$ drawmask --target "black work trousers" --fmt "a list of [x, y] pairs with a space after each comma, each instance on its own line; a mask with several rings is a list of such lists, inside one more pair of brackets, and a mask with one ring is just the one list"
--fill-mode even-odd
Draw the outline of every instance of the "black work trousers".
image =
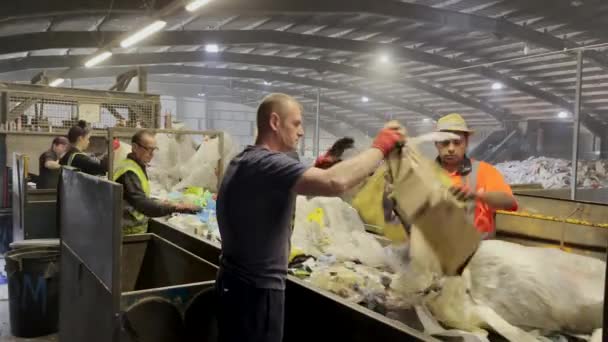
[[221, 271], [216, 282], [216, 290], [219, 298], [218, 315], [219, 342], [282, 342], [284, 325], [284, 304], [285, 292], [280, 290], [257, 288], [224, 271]]

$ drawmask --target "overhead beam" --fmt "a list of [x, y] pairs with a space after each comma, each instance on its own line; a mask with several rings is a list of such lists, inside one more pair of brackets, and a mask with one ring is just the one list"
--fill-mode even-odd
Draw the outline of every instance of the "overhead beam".
[[[460, 95], [415, 79], [408, 79], [404, 80], [401, 74], [392, 69], [388, 70], [376, 70], [318, 60], [247, 54], [225, 52], [218, 54], [212, 54], [196, 51], [198, 52], [175, 52], [120, 54], [116, 54], [103, 66], [124, 66], [206, 62], [236, 63], [309, 69], [321, 72], [328, 71], [361, 78], [398, 84], [407, 87], [421, 90], [433, 95], [461, 104], [486, 113], [500, 121], [507, 119], [516, 119], [507, 110], [497, 107], [473, 97], [465, 97]], [[17, 61], [0, 61], [0, 73], [28, 69], [51, 68], [68, 68], [79, 67], [81, 60], [80, 56], [37, 56], [22, 58]]]
[[[219, 31], [169, 31], [159, 32], [153, 37], [141, 43], [142, 46], [201, 45], [211, 42], [221, 43], [226, 45], [235, 44], [244, 44], [267, 43], [278, 44], [343, 51], [365, 54], [380, 52], [387, 52], [396, 57], [450, 69], [470, 68], [465, 72], [476, 74], [494, 80], [509, 83], [512, 88], [545, 101], [562, 107], [567, 110], [571, 110], [571, 105], [563, 107], [563, 102], [552, 102], [554, 98], [550, 93], [538, 89], [532, 93], [528, 91], [532, 86], [512, 78], [493, 69], [480, 67], [472, 68], [472, 64], [466, 62], [396, 45], [294, 33], [270, 30], [256, 30], [252, 31], [232, 30], [223, 30]], [[4, 37], [0, 37], [0, 54], [40, 49], [88, 47], [97, 47], [95, 42], [101, 39], [113, 39], [123, 32], [47, 32]], [[481, 102], [477, 105], [486, 107], [484, 111], [492, 111], [498, 115], [509, 115], [490, 104]], [[4, 66], [16, 63], [15, 59], [4, 62]], [[470, 101], [478, 101], [470, 98]]]
[[[242, 14], [283, 14], [287, 13], [300, 14], [345, 13], [368, 13], [386, 17], [406, 19], [418, 22], [423, 22], [443, 27], [450, 27], [465, 32], [476, 31], [490, 33], [500, 36], [508, 36], [552, 50], [561, 50], [581, 47], [576, 43], [556, 37], [548, 33], [542, 32], [516, 24], [504, 19], [498, 19], [407, 2], [392, 0], [379, 2], [371, 0], [294, 0], [290, 1], [260, 0], [255, 1], [243, 0], [224, 0], [210, 3], [207, 9], [208, 12], [232, 12], [237, 11]], [[608, 57], [596, 51], [591, 51], [588, 57], [600, 66], [608, 69]]]
[[[559, 38], [547, 33], [528, 28], [503, 19], [498, 19], [417, 4], [391, 0], [379, 3], [372, 0], [295, 0], [287, 1], [265, 0], [224, 0], [212, 2], [206, 6], [205, 13], [248, 14], [264, 14], [273, 15], [296, 14], [339, 14], [364, 13], [393, 18], [405, 19], [432, 24], [443, 27], [447, 26], [465, 32], [477, 31], [491, 33], [501, 36], [510, 36], [551, 50], [578, 47], [576, 43]], [[32, 5], [21, 4], [15, 7], [13, 3], [0, 5], [0, 12], [5, 18], [27, 17], [54, 14], [58, 12], [67, 12], [73, 15], [77, 13], [98, 13], [102, 10], [107, 10], [107, 4], [100, 0], [87, 0], [78, 2], [76, 8], [72, 2], [58, 1], [49, 1], [42, 5], [37, 0], [23, 0]], [[117, 0], [113, 8], [117, 11], [137, 11], [143, 9], [152, 9], [159, 10], [171, 7], [170, 13], [179, 9], [180, 1], [160, 0], [155, 2], [154, 8], [149, 8], [147, 2], [142, 1]], [[608, 57], [594, 50], [590, 55], [590, 59], [608, 69]]]
[[[334, 89], [343, 90], [344, 86], [333, 82], [321, 81], [275, 73], [246, 70], [240, 70], [223, 68], [221, 69], [197, 67], [177, 66], [152, 66], [147, 68], [149, 75], [154, 75], [173, 74], [224, 77], [249, 79], [272, 80], [295, 84], [304, 84], [315, 88]], [[383, 114], [371, 111], [367, 108], [357, 106], [324, 96], [323, 101], [334, 106], [349, 110], [354, 112], [367, 114], [377, 118], [383, 121], [387, 120]], [[112, 69], [78, 69], [73, 71], [69, 77], [75, 79], [84, 78], [107, 77], [115, 74], [119, 68]], [[246, 82], [230, 81], [228, 87], [230, 85], [243, 88], [271, 92], [279, 90], [284, 88], [276, 86], [267, 86]], [[289, 90], [289, 93], [293, 95], [313, 98], [311, 94], [306, 92]], [[356, 89], [368, 97], [375, 98], [369, 93], [362, 89]], [[200, 85], [206, 85], [202, 81]]]
[[[371, 99], [414, 112], [418, 114], [432, 118], [437, 119], [439, 115], [422, 106], [413, 103], [370, 91], [370, 90], [344, 84], [316, 79], [294, 76], [287, 74], [249, 70], [232, 70], [230, 74], [234, 74], [239, 76], [226, 76], [226, 69], [206, 68], [179, 66], [181, 67], [169, 66], [158, 66], [149, 68], [149, 73], [175, 73], [212, 76], [250, 78], [271, 81], [279, 81], [288, 83], [305, 85], [317, 88], [334, 89], [367, 97]], [[99, 69], [76, 69], [63, 76], [69, 78], [81, 78], [97, 74]], [[117, 68], [105, 69], [109, 72], [117, 74]], [[178, 70], [178, 72], [172, 72], [172, 70]]]
[[[79, 14], [83, 15], [90, 14], [107, 14], [110, 7], [110, 2], [106, 0], [50, 1], [26, 0], [21, 0], [17, 3], [13, 1], [0, 1], [0, 21], [16, 20], [26, 18], [69, 15]], [[157, 0], [153, 1], [145, 0], [112, 0], [112, 14], [132, 13], [137, 14], [143, 11], [154, 10], [159, 10], [170, 4], [174, 0]]]
[[[502, 82], [517, 90], [568, 110], [572, 110], [572, 104], [552, 94], [517, 80], [490, 68], [484, 67], [470, 68], [473, 66], [466, 62], [399, 46], [388, 44], [318, 36], [268, 30], [238, 31], [170, 31], [160, 32], [152, 39], [142, 42], [142, 46], [183, 45], [200, 45], [209, 42], [220, 42], [224, 44], [235, 44], [268, 43], [303, 46], [317, 48], [346, 51], [367, 54], [377, 51], [390, 51], [394, 56], [451, 69], [468, 68], [468, 72]], [[8, 53], [18, 51], [27, 51], [36, 48], [40, 49], [82, 47], [94, 47], [101, 34], [111, 39], [113, 35], [123, 34], [120, 32], [47, 32], [6, 37], [0, 38], [0, 53]], [[597, 125], [604, 128], [606, 124], [594, 118], [583, 112], [581, 118], [585, 126], [596, 133], [602, 131], [596, 129]]]

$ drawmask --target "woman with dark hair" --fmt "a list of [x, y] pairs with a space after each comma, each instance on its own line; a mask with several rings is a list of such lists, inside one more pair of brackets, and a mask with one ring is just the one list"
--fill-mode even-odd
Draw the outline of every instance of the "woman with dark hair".
[[71, 166], [80, 170], [85, 173], [93, 175], [104, 175], [108, 170], [108, 160], [107, 155], [104, 159], [100, 160], [83, 153], [89, 147], [91, 132], [85, 121], [80, 120], [77, 125], [71, 127], [68, 133], [68, 139], [71, 145], [70, 149], [67, 152], [60, 160], [60, 164], [66, 166]]
[[66, 152], [69, 146], [68, 139], [62, 136], [58, 136], [52, 141], [51, 148], [43, 153], [39, 158], [39, 176], [37, 180], [37, 189], [55, 189], [57, 186], [61, 167], [59, 160]]

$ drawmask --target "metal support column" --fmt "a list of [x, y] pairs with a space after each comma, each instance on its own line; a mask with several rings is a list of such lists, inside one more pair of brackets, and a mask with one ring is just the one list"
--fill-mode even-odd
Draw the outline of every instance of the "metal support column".
[[608, 129], [605, 129], [605, 131], [604, 135], [600, 137], [599, 145], [600, 153], [599, 159], [608, 159]]
[[8, 92], [2, 92], [0, 95], [0, 124], [5, 124], [8, 122], [9, 108], [9, 96]]
[[317, 90], [317, 98], [316, 109], [315, 124], [313, 142], [313, 155], [315, 158], [319, 156], [320, 142], [320, 100], [321, 92], [319, 87]]
[[206, 99], [204, 100], [205, 106], [205, 120], [206, 120], [205, 124], [205, 128], [206, 130], [210, 130], [214, 129], [212, 114], [211, 115], [209, 101], [210, 100]]
[[138, 91], [141, 93], [146, 93], [148, 89], [148, 73], [146, 69], [142, 67], [137, 67], [138, 83]]
[[576, 84], [575, 106], [573, 111], [574, 115], [573, 133], [572, 158], [571, 187], [570, 196], [572, 200], [576, 200], [578, 167], [578, 149], [580, 137], [579, 135], [580, 127], [580, 119], [581, 101], [583, 77], [582, 73], [583, 69], [583, 52], [581, 49], [577, 54]]

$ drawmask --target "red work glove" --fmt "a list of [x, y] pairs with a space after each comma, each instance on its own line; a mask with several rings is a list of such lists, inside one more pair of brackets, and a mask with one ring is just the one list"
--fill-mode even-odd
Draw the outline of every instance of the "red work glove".
[[328, 153], [318, 157], [315, 161], [314, 165], [316, 168], [327, 169], [337, 163], [337, 160], [332, 156], [328, 155]]
[[400, 132], [398, 127], [386, 127], [381, 130], [376, 137], [372, 145], [373, 148], [377, 148], [383, 153], [385, 157], [394, 149], [397, 144], [405, 140], [405, 136]]
[[113, 145], [113, 150], [116, 150], [120, 148], [120, 140], [116, 138], [113, 141], [112, 147]]

